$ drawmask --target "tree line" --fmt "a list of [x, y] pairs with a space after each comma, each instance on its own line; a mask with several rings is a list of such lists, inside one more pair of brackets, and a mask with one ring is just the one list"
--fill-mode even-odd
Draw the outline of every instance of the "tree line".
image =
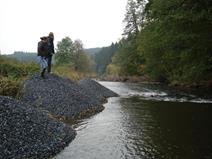
[[[204, 0], [199, 1], [193, 0], [186, 1], [184, 0], [173, 0], [169, 1], [165, 0], [128, 0], [124, 22], [125, 22], [124, 37], [118, 42], [118, 52], [112, 57], [112, 62], [107, 69], [117, 72], [122, 75], [142, 75], [147, 74], [152, 78], [160, 81], [173, 82], [194, 82], [212, 80], [212, 35], [211, 37], [212, 29], [212, 1]], [[113, 71], [108, 73], [115, 73]]]
[[73, 42], [71, 38], [67, 37], [66, 37], [62, 39], [62, 40], [58, 42], [55, 56], [54, 60], [54, 64], [57, 66], [69, 66], [72, 70], [82, 72], [94, 72], [98, 75], [102, 75], [106, 73], [107, 66], [112, 62], [112, 57], [118, 50], [118, 43], [112, 43], [110, 46], [99, 48], [83, 49], [83, 44], [80, 40], [76, 40]]

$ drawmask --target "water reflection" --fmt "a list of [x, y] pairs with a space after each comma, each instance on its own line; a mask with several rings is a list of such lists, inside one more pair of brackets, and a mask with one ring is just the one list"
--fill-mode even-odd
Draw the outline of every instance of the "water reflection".
[[[212, 119], [211, 115], [212, 111], [212, 105], [206, 104], [184, 103], [164, 102], [142, 101], [138, 98], [132, 98], [125, 100], [121, 101], [122, 105], [127, 111], [129, 114], [128, 125], [130, 128], [128, 134], [132, 133], [136, 130], [140, 132], [134, 142], [140, 145], [144, 151], [140, 154], [138, 156], [145, 154], [143, 157], [150, 158], [184, 158], [188, 159], [203, 158], [212, 158], [212, 140], [209, 135], [212, 134], [212, 128], [211, 130], [212, 123]], [[134, 121], [133, 125], [130, 121]], [[143, 141], [141, 143], [139, 139]]]
[[[210, 136], [212, 133], [212, 104], [202, 104], [187, 102], [169, 102], [161, 101], [143, 100], [143, 97], [139, 96], [129, 97], [131, 96], [122, 96], [118, 98], [110, 98], [107, 104], [105, 104], [105, 110], [98, 114], [75, 125], [78, 134], [77, 134], [76, 138], [62, 153], [55, 157], [55, 159], [67, 159], [71, 158], [78, 159], [158, 159], [201, 159], [212, 158], [212, 139]], [[128, 90], [123, 88], [122, 83], [110, 83], [109, 88], [112, 84], [113, 89], [123, 94], [128, 93], [135, 89], [128, 85]]]

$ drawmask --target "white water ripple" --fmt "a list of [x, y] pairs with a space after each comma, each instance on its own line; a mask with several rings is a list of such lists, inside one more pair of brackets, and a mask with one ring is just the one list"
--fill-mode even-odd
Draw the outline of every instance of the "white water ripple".
[[144, 100], [162, 101], [175, 102], [182, 102], [201, 103], [212, 103], [212, 99], [208, 99], [200, 98], [192, 94], [184, 94], [172, 95], [169, 93], [168, 92], [159, 90], [159, 87], [158, 89], [154, 89], [146, 88], [147, 85], [137, 84], [128, 83], [114, 82], [99, 82], [99, 83], [112, 90], [118, 94], [122, 97], [126, 98], [135, 97], [139, 97]]

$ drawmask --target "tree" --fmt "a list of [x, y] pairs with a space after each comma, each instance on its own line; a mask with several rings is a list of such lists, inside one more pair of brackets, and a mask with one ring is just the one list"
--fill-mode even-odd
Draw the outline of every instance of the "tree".
[[124, 35], [128, 35], [126, 36], [132, 35], [130, 36], [134, 35], [136, 36], [139, 32], [143, 26], [144, 22], [144, 10], [146, 2], [145, 0], [128, 0], [127, 6], [126, 8], [126, 12], [124, 20], [125, 24]]
[[81, 41], [79, 40], [75, 40], [74, 42], [74, 46], [73, 59], [74, 63], [73, 61], [74, 65], [74, 68], [77, 72], [79, 70], [81, 65], [81, 60], [82, 62], [81, 58], [84, 53], [83, 45]]
[[77, 71], [84, 71], [88, 72], [91, 71], [92, 64], [93, 64], [90, 58], [85, 54], [82, 41], [78, 40], [75, 40], [74, 43], [73, 61], [74, 65], [74, 69]]
[[124, 75], [138, 75], [142, 74], [142, 71], [140, 66], [144, 63], [144, 59], [143, 58], [139, 53], [137, 49], [137, 43], [135, 38], [133, 37], [127, 37], [129, 38], [124, 38], [119, 42], [118, 46], [118, 50], [116, 54], [114, 55], [113, 59], [112, 64], [117, 66], [117, 67], [120, 72], [119, 74]]
[[126, 25], [124, 30], [124, 34], [125, 36], [119, 43], [119, 47], [117, 55], [116, 54], [114, 58], [112, 64], [119, 66], [120, 74], [129, 75], [139, 75], [143, 73], [141, 68], [141, 64], [142, 66], [144, 62], [144, 59], [138, 49], [137, 36], [144, 25], [144, 19], [145, 21], [144, 14], [144, 8], [146, 1], [144, 0], [128, 0], [125, 17], [124, 21]]
[[185, 82], [195, 82], [212, 78], [212, 65], [211, 60], [212, 44], [212, 39], [209, 33], [212, 32], [211, 22], [212, 16], [212, 2], [208, 1], [198, 1], [192, 0], [188, 1], [180, 0], [174, 0], [170, 1], [162, 0], [150, 0], [145, 9], [147, 22], [143, 30], [139, 34], [138, 40], [139, 42], [139, 49], [145, 58], [146, 72], [150, 74], [154, 78], [161, 80], [167, 80], [170, 82], [174, 81]]
[[75, 49], [74, 46], [73, 41], [68, 37], [66, 37], [61, 40], [63, 41], [58, 42], [57, 47], [55, 58], [55, 61], [56, 65], [61, 65], [68, 64], [73, 65], [74, 59], [73, 61], [74, 49]]
[[100, 52], [95, 54], [96, 70], [97, 73], [100, 74], [100, 75], [105, 73], [106, 71], [107, 66], [112, 62], [112, 58], [115, 53], [116, 53], [118, 48], [118, 44], [116, 42], [115, 44], [113, 43], [112, 42], [111, 46], [107, 47], [103, 47], [101, 51]]

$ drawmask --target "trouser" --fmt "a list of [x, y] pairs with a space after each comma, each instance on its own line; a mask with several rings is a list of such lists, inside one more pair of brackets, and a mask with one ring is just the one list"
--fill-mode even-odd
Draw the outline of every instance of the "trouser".
[[51, 72], [51, 68], [52, 56], [49, 56], [47, 59], [48, 65], [47, 72], [50, 73]]
[[46, 69], [48, 65], [48, 59], [46, 57], [38, 56], [38, 61], [42, 70], [41, 73], [41, 77], [45, 78], [44, 77], [44, 74]]

